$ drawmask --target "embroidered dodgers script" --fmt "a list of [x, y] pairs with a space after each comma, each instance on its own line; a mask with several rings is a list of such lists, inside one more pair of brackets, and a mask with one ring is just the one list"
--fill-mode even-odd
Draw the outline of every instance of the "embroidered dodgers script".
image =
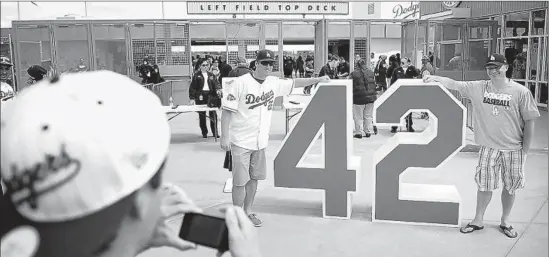
[[246, 97], [246, 104], [251, 105], [248, 109], [254, 109], [262, 105], [267, 106], [270, 111], [274, 102], [274, 91], [272, 90], [268, 92], [263, 92], [261, 96], [256, 96], [253, 94], [247, 94]]
[[46, 154], [41, 162], [37, 163], [30, 167], [18, 167], [13, 163], [10, 168], [14, 177], [9, 178], [5, 178], [5, 182], [7, 189], [6, 194], [11, 196], [14, 205], [19, 206], [27, 202], [33, 210], [38, 208], [37, 198], [65, 184], [77, 175], [81, 169], [81, 165], [80, 161], [72, 158], [66, 151], [65, 145], [63, 143], [59, 155]]

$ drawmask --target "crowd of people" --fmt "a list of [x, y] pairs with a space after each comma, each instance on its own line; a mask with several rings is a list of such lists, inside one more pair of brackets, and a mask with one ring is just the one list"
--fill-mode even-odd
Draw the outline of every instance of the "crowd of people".
[[[422, 66], [419, 70], [412, 63], [411, 59], [406, 57], [401, 58], [399, 53], [390, 56], [382, 55], [376, 60], [372, 51], [369, 61], [357, 54], [354, 59], [355, 65], [355, 71], [350, 71], [350, 63], [344, 58], [331, 53], [327, 57], [328, 62], [320, 69], [318, 76], [333, 79], [353, 79], [353, 117], [355, 125], [354, 137], [360, 139], [364, 137], [368, 138], [378, 133], [377, 127], [373, 125], [373, 104], [379, 95], [386, 91], [388, 87], [393, 84], [399, 79], [405, 79], [420, 78], [424, 75], [435, 75], [435, 70], [432, 64], [434, 56], [422, 56]], [[213, 56], [207, 55], [203, 58], [199, 55], [193, 58], [193, 66], [195, 71], [192, 77], [189, 89], [189, 98], [192, 105], [196, 104], [219, 108], [221, 104], [222, 81], [224, 77], [238, 77], [256, 70], [257, 65], [255, 60], [248, 63], [244, 57], [239, 57], [232, 63], [228, 63], [224, 56]], [[289, 56], [283, 56], [283, 70], [281, 75], [285, 78], [310, 78], [315, 77], [314, 58], [308, 54], [304, 59], [299, 55], [296, 60]], [[216, 126], [218, 118], [215, 111], [199, 112], [199, 125], [203, 138], [207, 138], [209, 133], [207, 126], [208, 118], [210, 121], [210, 128], [213, 136], [219, 138], [219, 130]], [[406, 130], [414, 133], [412, 114], [406, 116]], [[314, 84], [304, 88], [304, 93], [309, 94]], [[397, 133], [398, 127], [391, 127], [391, 133]], [[276, 62], [279, 57], [275, 54], [272, 58]]]

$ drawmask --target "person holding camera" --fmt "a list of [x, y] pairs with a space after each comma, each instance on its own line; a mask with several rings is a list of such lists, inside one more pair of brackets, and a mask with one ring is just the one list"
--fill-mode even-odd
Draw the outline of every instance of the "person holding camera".
[[[221, 96], [221, 85], [215, 74], [209, 71], [210, 69], [210, 62], [206, 59], [199, 60], [200, 70], [193, 75], [189, 90], [190, 105], [198, 104], [196, 105], [206, 105], [213, 102]], [[199, 124], [203, 138], [207, 138], [208, 132], [206, 124], [206, 112], [202, 111], [198, 112], [199, 116]], [[210, 126], [212, 131], [213, 136], [219, 138], [218, 128], [216, 128], [217, 115], [216, 111], [209, 111]], [[217, 108], [221, 106], [213, 106]]]
[[[76, 256], [87, 257], [135, 257], [140, 253], [155, 247], [171, 247], [184, 251], [198, 248], [195, 244], [183, 240], [167, 226], [167, 221], [177, 215], [202, 212], [178, 187], [163, 183], [163, 175], [168, 159], [171, 134], [162, 104], [156, 95], [128, 77], [109, 71], [95, 71], [57, 76], [38, 83], [21, 94], [3, 109], [1, 137], [1, 173], [6, 189], [1, 201], [2, 221], [2, 250], [10, 246], [27, 252], [27, 256], [44, 257]], [[233, 257], [261, 256], [257, 239], [257, 233], [242, 209], [237, 207], [227, 207], [225, 220], [229, 233], [229, 251]], [[133, 112], [127, 113], [127, 106], [134, 108]], [[51, 104], [51, 98], [56, 98], [56, 104]]]

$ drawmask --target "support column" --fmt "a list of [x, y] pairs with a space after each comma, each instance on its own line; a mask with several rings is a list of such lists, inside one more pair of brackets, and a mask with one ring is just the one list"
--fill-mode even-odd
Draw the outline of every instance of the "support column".
[[238, 40], [238, 56], [241, 57], [245, 57], [246, 50], [247, 48], [245, 44], [244, 40]]
[[355, 34], [354, 36], [355, 28], [355, 23], [354, 21], [350, 21], [350, 33], [349, 52], [349, 59], [346, 61], [349, 63], [350, 67], [350, 71], [354, 71], [354, 65], [355, 47]]

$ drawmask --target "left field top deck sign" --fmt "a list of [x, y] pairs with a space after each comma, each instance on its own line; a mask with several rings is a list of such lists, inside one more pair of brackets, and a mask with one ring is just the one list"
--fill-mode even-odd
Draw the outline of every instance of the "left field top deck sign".
[[263, 2], [241, 1], [230, 2], [228, 1], [221, 2], [215, 1], [189, 1], [187, 4], [187, 13], [190, 14], [309, 14], [332, 15], [345, 15], [349, 14], [349, 2], [332, 2], [326, 1], [308, 2]]

